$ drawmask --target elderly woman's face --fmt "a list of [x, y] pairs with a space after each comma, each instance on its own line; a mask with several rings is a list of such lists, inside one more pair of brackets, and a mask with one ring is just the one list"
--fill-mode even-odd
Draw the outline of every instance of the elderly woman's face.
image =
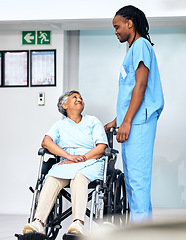
[[73, 93], [72, 95], [68, 96], [67, 102], [63, 107], [67, 110], [65, 111], [78, 110], [81, 112], [82, 112], [84, 108], [84, 102], [81, 96], [77, 93]]

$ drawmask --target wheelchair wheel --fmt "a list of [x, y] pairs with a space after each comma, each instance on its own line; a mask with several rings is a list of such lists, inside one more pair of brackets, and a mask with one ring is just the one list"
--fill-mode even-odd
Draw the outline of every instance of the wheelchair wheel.
[[126, 222], [126, 212], [127, 208], [126, 191], [125, 187], [124, 174], [122, 173], [120, 173], [118, 177], [117, 177], [115, 189], [114, 196], [113, 210], [114, 218], [114, 222], [120, 225]]
[[45, 231], [46, 231], [46, 236], [47, 234], [48, 239], [52, 240], [56, 239], [56, 238], [58, 234], [60, 229], [61, 229], [61, 225], [60, 224], [56, 225], [56, 221], [55, 221], [62, 212], [62, 196], [59, 194], [54, 205], [54, 206], [51, 211], [47, 220]]
[[113, 224], [114, 222], [114, 199], [117, 185], [116, 185], [118, 177], [121, 173], [122, 172], [118, 169], [116, 169], [112, 175], [109, 181], [108, 191], [107, 208], [106, 212], [107, 214], [107, 218], [109, 218], [109, 222], [110, 220]]

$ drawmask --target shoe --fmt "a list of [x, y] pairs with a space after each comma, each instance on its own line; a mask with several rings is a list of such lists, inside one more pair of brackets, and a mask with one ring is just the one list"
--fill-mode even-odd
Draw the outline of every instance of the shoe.
[[38, 232], [39, 233], [45, 234], [45, 230], [41, 223], [37, 218], [36, 220], [35, 220], [32, 222], [25, 225], [23, 230], [23, 234]]
[[83, 234], [83, 227], [84, 227], [82, 223], [81, 224], [80, 220], [77, 220], [73, 222], [70, 226], [68, 230], [68, 233], [79, 234]]

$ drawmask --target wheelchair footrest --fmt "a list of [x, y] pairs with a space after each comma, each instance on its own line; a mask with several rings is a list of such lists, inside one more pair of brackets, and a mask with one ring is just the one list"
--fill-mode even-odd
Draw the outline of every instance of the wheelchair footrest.
[[80, 234], [76, 234], [66, 233], [64, 234], [62, 239], [65, 240], [80, 240], [84, 239], [84, 236]]
[[18, 240], [46, 240], [49, 238], [45, 235], [40, 233], [34, 232], [36, 233], [28, 233], [23, 235], [19, 234], [15, 234], [15, 238], [16, 236]]

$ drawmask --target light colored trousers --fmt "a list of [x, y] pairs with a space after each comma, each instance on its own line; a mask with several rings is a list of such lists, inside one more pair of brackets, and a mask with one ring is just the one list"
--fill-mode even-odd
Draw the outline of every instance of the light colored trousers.
[[36, 210], [35, 217], [36, 218], [40, 220], [44, 223], [45, 223], [54, 204], [57, 197], [57, 196], [62, 189], [70, 183], [71, 195], [72, 208], [72, 212], [73, 220], [78, 219], [84, 221], [85, 216], [88, 197], [88, 185], [90, 182], [90, 180], [80, 173], [77, 173], [74, 179], [62, 179], [49, 176], [46, 179], [40, 195], [38, 205]]

